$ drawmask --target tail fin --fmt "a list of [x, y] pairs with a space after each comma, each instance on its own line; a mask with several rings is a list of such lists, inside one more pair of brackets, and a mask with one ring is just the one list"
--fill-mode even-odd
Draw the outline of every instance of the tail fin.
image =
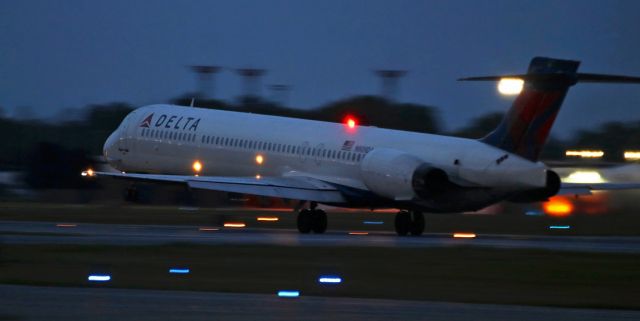
[[531, 60], [527, 74], [464, 78], [459, 80], [483, 81], [488, 80], [495, 81], [505, 78], [518, 78], [524, 80], [524, 86], [522, 91], [516, 99], [500, 124], [495, 130], [480, 140], [485, 143], [521, 156], [532, 161], [537, 160], [562, 103], [569, 88], [579, 82], [603, 82], [640, 83], [640, 78], [634, 77], [590, 74], [581, 74], [577, 73], [579, 61], [564, 60], [541, 57], [536, 57]]

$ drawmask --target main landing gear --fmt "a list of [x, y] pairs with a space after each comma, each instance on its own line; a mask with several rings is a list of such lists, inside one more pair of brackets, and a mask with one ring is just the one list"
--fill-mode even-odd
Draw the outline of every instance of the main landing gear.
[[424, 231], [425, 227], [425, 222], [424, 217], [422, 212], [416, 211], [411, 211], [411, 212], [403, 210], [397, 213], [395, 219], [395, 227], [396, 233], [400, 236], [405, 236], [410, 233], [411, 235], [416, 236], [422, 235]]
[[301, 209], [298, 214], [297, 221], [297, 227], [300, 233], [307, 234], [312, 231], [315, 233], [320, 234], [325, 232], [327, 228], [327, 217], [326, 212], [320, 209], [317, 209], [317, 203], [311, 201], [311, 205], [309, 209]]

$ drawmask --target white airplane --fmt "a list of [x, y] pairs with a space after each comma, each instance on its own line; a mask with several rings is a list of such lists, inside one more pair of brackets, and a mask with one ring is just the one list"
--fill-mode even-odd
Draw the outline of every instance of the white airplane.
[[579, 82], [607, 82], [640, 83], [640, 78], [576, 73], [580, 62], [538, 57], [533, 59], [526, 74], [468, 78], [460, 80], [498, 80], [504, 77], [524, 79], [524, 87], [498, 128], [484, 138], [476, 140], [362, 126], [350, 122], [345, 124], [160, 104], [141, 107], [131, 112], [107, 140], [104, 146], [104, 155], [109, 164], [122, 173], [84, 172], [85, 176], [109, 176], [137, 181], [151, 181], [183, 184], [190, 188], [249, 194], [298, 200], [310, 205], [298, 212], [297, 226], [300, 233], [323, 233], [327, 227], [327, 214], [316, 207], [318, 203], [344, 207], [400, 209], [395, 218], [395, 229], [398, 235], [421, 235], [425, 227], [423, 212], [450, 212], [475, 211], [503, 200], [525, 202], [542, 201], [559, 193], [585, 193], [597, 189], [638, 188], [640, 184], [561, 184], [560, 177], [537, 159], [569, 87]]

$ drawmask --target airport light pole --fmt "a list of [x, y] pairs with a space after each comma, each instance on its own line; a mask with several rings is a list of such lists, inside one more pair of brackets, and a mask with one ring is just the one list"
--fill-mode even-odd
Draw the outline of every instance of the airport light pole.
[[374, 70], [375, 74], [381, 78], [381, 90], [380, 95], [390, 101], [394, 101], [398, 98], [399, 84], [399, 79], [405, 75], [406, 75], [407, 71], [403, 70], [379, 69], [381, 70]]
[[239, 68], [241, 69], [236, 69], [236, 73], [242, 77], [243, 81], [243, 90], [242, 97], [246, 99], [247, 98], [256, 98], [260, 97], [260, 78], [267, 72], [266, 69], [250, 68]]
[[189, 68], [197, 75], [198, 87], [198, 93], [197, 91], [198, 98], [203, 99], [215, 98], [214, 85], [214, 75], [220, 71], [222, 67], [210, 65], [193, 65]]
[[268, 87], [271, 90], [272, 94], [271, 100], [275, 102], [282, 106], [287, 106], [289, 98], [289, 94], [291, 90], [291, 86], [283, 84], [273, 84]]

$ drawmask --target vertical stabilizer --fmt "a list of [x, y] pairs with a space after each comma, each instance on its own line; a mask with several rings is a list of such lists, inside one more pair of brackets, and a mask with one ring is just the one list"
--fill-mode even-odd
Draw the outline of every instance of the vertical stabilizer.
[[486, 143], [518, 155], [533, 161], [537, 160], [563, 101], [570, 86], [574, 85], [577, 80], [577, 70], [580, 63], [575, 61], [536, 57], [531, 62], [527, 73], [524, 77], [524, 86], [522, 91], [518, 96], [500, 124], [496, 129], [481, 140]]

